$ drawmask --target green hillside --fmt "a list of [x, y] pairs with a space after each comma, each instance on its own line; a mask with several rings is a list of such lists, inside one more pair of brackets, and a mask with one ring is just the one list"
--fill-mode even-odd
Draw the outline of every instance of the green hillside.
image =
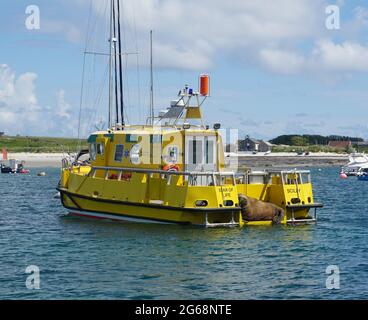
[[[18, 136], [14, 137], [10, 136], [0, 136], [0, 149], [4, 147], [10, 152], [22, 152], [41, 153], [46, 152], [53, 153], [70, 152], [74, 152], [79, 148], [80, 144], [78, 139], [65, 138], [43, 137], [28, 137]], [[81, 143], [82, 147], [86, 147], [87, 143], [84, 139]]]

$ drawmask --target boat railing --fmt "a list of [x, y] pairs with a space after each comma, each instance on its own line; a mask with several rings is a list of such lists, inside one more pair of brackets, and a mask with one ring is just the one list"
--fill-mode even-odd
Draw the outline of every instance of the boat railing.
[[261, 170], [257, 171], [248, 170], [244, 172], [235, 174], [235, 177], [238, 184], [269, 184], [273, 183], [272, 178], [276, 176], [280, 178], [280, 184], [294, 184], [294, 182], [290, 182], [290, 179], [288, 179], [288, 176], [293, 176], [293, 180], [297, 180], [299, 184], [308, 183], [311, 181], [310, 176], [310, 170], [294, 170], [274, 169], [268, 170]]
[[[88, 174], [89, 177], [96, 177], [97, 172], [103, 172], [103, 177], [105, 180], [109, 180], [113, 179], [118, 181], [130, 179], [132, 177], [128, 175], [135, 173], [146, 175], [151, 178], [154, 174], [159, 175], [163, 178], [167, 179], [167, 184], [170, 184], [173, 176], [180, 176], [187, 181], [190, 186], [217, 186], [228, 185], [230, 184], [234, 186], [236, 185], [235, 172], [220, 172], [210, 171], [206, 172], [198, 171], [189, 172], [183, 171], [170, 171], [154, 169], [115, 167], [93, 166]], [[117, 175], [110, 175], [114, 172], [117, 172]]]

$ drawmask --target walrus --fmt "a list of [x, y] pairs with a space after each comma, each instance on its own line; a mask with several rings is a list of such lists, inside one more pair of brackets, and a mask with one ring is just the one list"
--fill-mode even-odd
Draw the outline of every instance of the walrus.
[[284, 216], [284, 210], [281, 208], [271, 203], [266, 202], [249, 197], [242, 194], [238, 194], [239, 202], [239, 206], [241, 207], [241, 211], [243, 220], [248, 221], [264, 221], [271, 220], [275, 224], [280, 224]]

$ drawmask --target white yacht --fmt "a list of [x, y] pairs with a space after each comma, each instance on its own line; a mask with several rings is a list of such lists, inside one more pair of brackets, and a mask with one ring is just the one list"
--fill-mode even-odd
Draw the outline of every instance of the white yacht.
[[342, 168], [342, 172], [346, 174], [348, 176], [356, 176], [360, 168], [368, 166], [368, 155], [359, 153], [354, 153], [349, 156], [349, 162], [345, 165]]

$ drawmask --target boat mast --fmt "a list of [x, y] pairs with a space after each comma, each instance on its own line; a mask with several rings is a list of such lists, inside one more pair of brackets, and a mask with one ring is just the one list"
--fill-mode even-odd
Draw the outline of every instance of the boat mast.
[[117, 125], [119, 122], [119, 110], [118, 93], [118, 89], [117, 70], [117, 55], [116, 36], [116, 20], [115, 1], [113, 4], [113, 27], [114, 47], [114, 78], [115, 84], [115, 114], [116, 112], [115, 119]]
[[112, 112], [113, 92], [113, 82], [112, 78], [113, 58], [113, 11], [113, 1], [115, 0], [110, 0], [110, 35], [109, 62], [109, 101], [108, 122], [108, 128], [110, 129], [112, 125]]
[[154, 119], [154, 102], [153, 83], [153, 44], [152, 46], [153, 40], [153, 32], [151, 29], [150, 34], [150, 83], [150, 114], [151, 124], [153, 127]]
[[122, 62], [122, 53], [121, 34], [120, 14], [120, 0], [117, 0], [117, 12], [118, 18], [117, 16], [118, 24], [118, 35], [119, 55], [119, 65], [120, 85], [120, 94], [121, 122], [122, 126], [126, 125], [125, 124], [124, 113], [124, 104], [123, 85], [123, 81]]

